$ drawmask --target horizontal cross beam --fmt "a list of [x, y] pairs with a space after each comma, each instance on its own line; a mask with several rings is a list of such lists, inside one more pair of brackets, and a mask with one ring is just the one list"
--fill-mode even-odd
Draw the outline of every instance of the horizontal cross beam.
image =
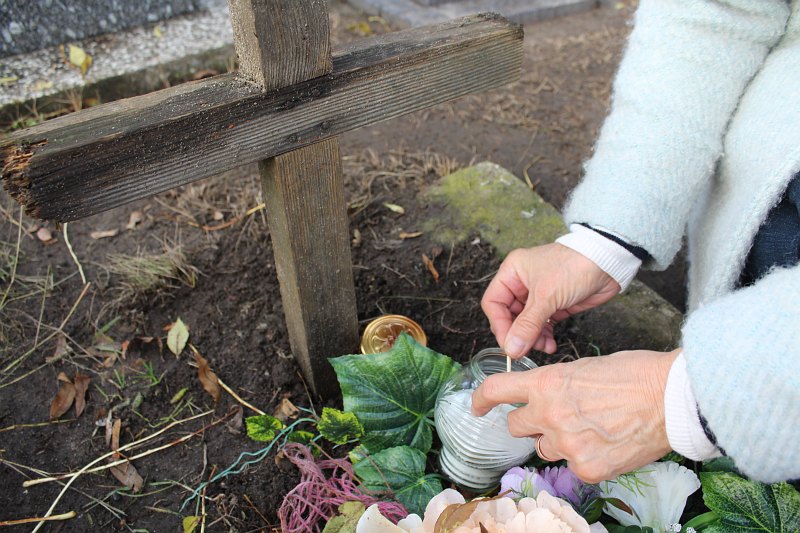
[[5, 188], [35, 217], [63, 222], [81, 218], [180, 186], [242, 165], [285, 153], [349, 130], [408, 113], [475, 92], [509, 83], [518, 79], [522, 57], [522, 28], [495, 15], [477, 15], [434, 26], [396, 32], [361, 41], [333, 54], [333, 73], [268, 93], [234, 74], [227, 74], [80, 111], [16, 133], [0, 141], [0, 167]]

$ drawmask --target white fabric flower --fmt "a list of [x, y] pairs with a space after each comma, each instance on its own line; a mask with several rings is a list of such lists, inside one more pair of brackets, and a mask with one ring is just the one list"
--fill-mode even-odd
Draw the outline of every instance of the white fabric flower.
[[633, 515], [609, 504], [605, 505], [604, 511], [625, 526], [651, 527], [656, 532], [666, 532], [671, 525], [679, 523], [688, 497], [700, 487], [700, 481], [694, 472], [674, 462], [667, 461], [653, 463], [635, 472], [601, 484], [602, 496], [606, 498], [617, 498], [629, 506], [634, 513]]
[[[591, 527], [566, 501], [556, 498], [545, 492], [541, 492], [535, 499], [528, 497], [521, 499], [518, 504], [509, 498], [499, 498], [479, 502], [469, 517], [451, 533], [480, 533], [485, 530], [491, 533], [602, 533], [607, 531], [599, 522]], [[463, 496], [455, 490], [446, 489], [431, 500], [426, 508], [424, 520], [420, 521], [418, 515], [410, 515], [395, 526], [380, 515], [376, 505], [371, 506], [358, 522], [355, 533], [433, 533], [436, 522], [442, 513], [449, 505], [466, 503]]]

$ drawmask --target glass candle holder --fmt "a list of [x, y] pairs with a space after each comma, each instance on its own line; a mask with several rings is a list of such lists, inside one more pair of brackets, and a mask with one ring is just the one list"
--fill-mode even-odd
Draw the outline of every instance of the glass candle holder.
[[[535, 452], [535, 440], [531, 438], [515, 438], [508, 431], [507, 414], [519, 405], [499, 404], [483, 417], [476, 417], [471, 414], [472, 393], [491, 374], [507, 372], [507, 357], [500, 348], [489, 348], [476, 353], [439, 391], [435, 405], [434, 422], [442, 444], [439, 460], [442, 472], [460, 487], [476, 492], [483, 492], [497, 485], [504, 473], [510, 468], [525, 463]], [[536, 368], [536, 364], [527, 357], [512, 361], [511, 371], [524, 371]]]

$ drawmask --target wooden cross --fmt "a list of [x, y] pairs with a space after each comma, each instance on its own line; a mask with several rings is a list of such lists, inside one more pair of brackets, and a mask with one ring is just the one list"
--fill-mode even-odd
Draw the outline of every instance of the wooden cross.
[[292, 351], [313, 390], [327, 397], [338, 391], [327, 357], [353, 352], [358, 347], [358, 329], [338, 133], [422, 109], [466, 94], [506, 84], [518, 78], [522, 55], [522, 28], [495, 15], [477, 15], [434, 26], [392, 33], [359, 42], [331, 55], [327, 11], [325, 0], [229, 0], [239, 71], [87, 109], [17, 132], [0, 142], [0, 167], [5, 188], [35, 217], [63, 222], [81, 218], [258, 160]]

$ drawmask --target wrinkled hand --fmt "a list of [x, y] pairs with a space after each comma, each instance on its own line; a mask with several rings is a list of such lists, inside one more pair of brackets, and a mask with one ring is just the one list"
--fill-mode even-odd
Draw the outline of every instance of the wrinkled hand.
[[559, 321], [572, 315], [605, 303], [620, 291], [619, 284], [590, 260], [570, 248], [555, 243], [533, 248], [513, 250], [506, 258], [485, 292], [482, 301], [482, 307], [489, 320], [491, 329], [501, 347], [513, 358], [521, 357], [532, 349], [552, 353], [556, 351], [552, 325], [548, 320]]
[[566, 459], [572, 471], [585, 482], [596, 483], [649, 464], [670, 451], [665, 427], [664, 408], [664, 392], [670, 367], [681, 350], [666, 353], [640, 350], [621, 352], [606, 356], [584, 358], [572, 362], [549, 365], [525, 372], [503, 373], [489, 376], [473, 394], [473, 414], [480, 417], [500, 403], [527, 403], [509, 414], [508, 423], [511, 434], [518, 437], [541, 435], [540, 449], [543, 455], [553, 460]]

